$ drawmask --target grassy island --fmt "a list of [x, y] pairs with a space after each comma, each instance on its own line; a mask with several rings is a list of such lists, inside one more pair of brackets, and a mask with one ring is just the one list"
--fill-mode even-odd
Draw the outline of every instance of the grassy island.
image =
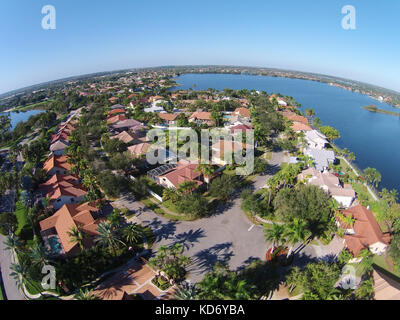
[[396, 116], [400, 116], [400, 113], [391, 111], [383, 110], [378, 108], [378, 107], [374, 105], [371, 105], [367, 106], [363, 106], [363, 110], [364, 109], [371, 112], [375, 112], [379, 113], [392, 115]]

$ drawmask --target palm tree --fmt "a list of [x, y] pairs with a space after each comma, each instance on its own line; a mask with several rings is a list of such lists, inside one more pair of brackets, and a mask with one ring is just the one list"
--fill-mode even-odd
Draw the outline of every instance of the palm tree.
[[181, 183], [178, 188], [178, 192], [182, 194], [192, 193], [195, 188], [197, 187], [197, 183], [194, 181], [186, 181], [182, 183]]
[[97, 295], [93, 293], [93, 290], [89, 289], [83, 289], [81, 288], [74, 296], [75, 300], [101, 300]]
[[285, 235], [286, 236], [288, 241], [291, 245], [288, 252], [287, 257], [288, 257], [292, 254], [294, 246], [295, 245], [299, 242], [303, 242], [304, 241], [306, 237], [306, 232], [305, 234], [306, 228], [306, 222], [302, 220], [295, 218], [291, 223], [286, 226], [286, 230]]
[[21, 249], [22, 243], [18, 237], [16, 236], [14, 236], [8, 235], [5, 242], [4, 243], [6, 247], [5, 246], [5, 250], [9, 250], [15, 253], [20, 247]]
[[143, 238], [143, 233], [142, 229], [138, 224], [134, 223], [132, 224], [130, 224], [123, 229], [123, 235], [128, 243], [133, 244], [131, 243], [136, 243], [141, 239]]
[[285, 237], [285, 225], [281, 225], [279, 224], [273, 223], [272, 228], [264, 229], [264, 235], [267, 241], [271, 241], [272, 242], [271, 249], [271, 254], [272, 254], [274, 250], [275, 244], [280, 245], [286, 241], [284, 237]]
[[213, 165], [207, 164], [200, 164], [196, 167], [195, 171], [200, 173], [203, 174], [205, 181], [207, 183], [207, 187], [209, 185], [210, 179], [214, 174], [215, 173], [215, 169]]
[[174, 298], [177, 300], [196, 300], [198, 292], [197, 288], [193, 285], [188, 284], [190, 283], [185, 282], [184, 283], [177, 287], [176, 294], [175, 292]]
[[33, 264], [42, 267], [47, 264], [48, 264], [49, 259], [48, 258], [48, 252], [44, 246], [40, 243], [38, 244], [37, 244], [31, 248], [28, 254], [30, 259]]
[[104, 247], [108, 247], [112, 250], [113, 256], [116, 256], [116, 250], [118, 246], [118, 244], [122, 244], [125, 245], [119, 238], [119, 237], [113, 225], [106, 222], [101, 222], [98, 226], [97, 230], [99, 234], [95, 239], [95, 242], [99, 244]]
[[88, 236], [85, 232], [83, 232], [79, 226], [77, 227], [72, 226], [71, 231], [67, 233], [70, 238], [70, 242], [77, 244], [78, 244], [82, 252], [84, 251], [84, 240], [89, 237]]
[[18, 263], [12, 263], [10, 267], [12, 271], [10, 274], [11, 278], [12, 276], [16, 282], [17, 287], [21, 290], [25, 289], [24, 288], [24, 284], [26, 283], [37, 290], [40, 294], [41, 295], [42, 288], [40, 288], [36, 285], [32, 279], [32, 269], [30, 264], [28, 264], [26, 260], [21, 259]]

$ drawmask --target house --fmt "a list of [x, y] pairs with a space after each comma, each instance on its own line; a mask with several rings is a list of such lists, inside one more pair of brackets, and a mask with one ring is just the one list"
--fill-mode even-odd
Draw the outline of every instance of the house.
[[152, 144], [148, 143], [144, 142], [144, 143], [135, 144], [135, 145], [128, 147], [128, 151], [131, 153], [133, 157], [138, 158], [142, 156], [145, 156], [148, 149], [151, 145]]
[[176, 168], [172, 169], [172, 170], [157, 177], [158, 183], [159, 184], [167, 188], [178, 189], [181, 184], [188, 181], [192, 181], [196, 182], [198, 188], [200, 186], [204, 183], [200, 180], [201, 176], [201, 173], [196, 171], [198, 164], [196, 163], [191, 163], [184, 160], [181, 160]]
[[188, 121], [192, 123], [193, 122], [199, 124], [201, 124], [214, 125], [214, 121], [211, 116], [211, 113], [209, 112], [195, 112], [191, 114], [188, 120]]
[[73, 228], [79, 228], [81, 232], [87, 235], [83, 241], [84, 248], [88, 248], [94, 245], [94, 236], [98, 235], [97, 227], [101, 220], [97, 218], [98, 212], [99, 211], [94, 204], [85, 203], [83, 204], [68, 204], [64, 205], [53, 215], [41, 221], [40, 222], [41, 235], [47, 248], [49, 248], [51, 255], [71, 256], [80, 252], [80, 248], [78, 244], [72, 241], [69, 234]]
[[153, 102], [159, 101], [163, 99], [164, 99], [164, 97], [157, 95], [155, 96], [153, 96], [148, 99], [150, 103], [155, 103]]
[[112, 97], [108, 99], [111, 103], [114, 103], [118, 101], [118, 97]]
[[368, 248], [373, 254], [381, 255], [386, 251], [390, 242], [390, 234], [382, 232], [379, 225], [371, 211], [363, 206], [359, 204], [341, 212], [346, 217], [351, 215], [354, 220], [353, 226], [349, 225], [337, 218], [338, 222], [343, 229], [345, 229], [346, 233], [344, 237], [346, 245], [350, 252], [356, 257], [357, 257], [361, 250]]
[[298, 175], [297, 178], [298, 181], [304, 181], [309, 184], [314, 185], [324, 190], [336, 200], [342, 207], [346, 208], [350, 207], [354, 200], [356, 196], [356, 194], [351, 185], [345, 184], [342, 186], [338, 177], [327, 171], [321, 172], [313, 168], [308, 168]]
[[306, 131], [305, 138], [306, 142], [309, 148], [313, 149], [317, 149], [321, 150], [325, 148], [325, 146], [329, 144], [329, 143], [326, 137], [321, 133], [316, 130], [312, 130], [307, 132]]
[[129, 144], [133, 143], [135, 139], [127, 132], [126, 131], [122, 131], [122, 132], [115, 136], [110, 137], [110, 139], [117, 139], [125, 143], [125, 144]]
[[51, 153], [58, 156], [64, 155], [65, 151], [65, 150], [68, 146], [69, 145], [68, 141], [62, 140], [57, 140], [57, 141], [52, 144], [51, 143], [50, 149]]
[[304, 132], [311, 131], [312, 129], [310, 126], [305, 124], [301, 122], [294, 121], [292, 125], [290, 127], [293, 131], [298, 132]]
[[285, 118], [293, 122], [298, 122], [302, 123], [306, 125], [309, 125], [309, 123], [306, 117], [302, 116], [290, 111], [282, 111], [284, 112], [280, 112], [284, 118]]
[[178, 116], [178, 114], [162, 113], [158, 113], [159, 118], [162, 120], [164, 124], [169, 125], [176, 125], [176, 120]]
[[60, 131], [62, 132], [52, 135], [52, 140], [51, 138], [50, 144], [52, 144], [59, 140], [61, 140], [68, 141], [69, 137], [68, 133], [66, 132]]
[[107, 124], [110, 125], [118, 123], [118, 122], [127, 120], [126, 116], [124, 115], [119, 114], [119, 115], [114, 116], [107, 119]]
[[233, 134], [240, 132], [242, 133], [246, 133], [247, 131], [251, 131], [254, 129], [251, 126], [243, 124], [240, 124], [230, 127], [230, 132]]
[[229, 163], [231, 163], [235, 153], [239, 152], [241, 153], [248, 149], [252, 149], [253, 147], [244, 143], [240, 143], [236, 141], [230, 141], [220, 140], [220, 141], [212, 145], [211, 150], [211, 158], [212, 164], [215, 164], [223, 166]]
[[239, 107], [241, 108], [236, 108], [232, 115], [244, 118], [246, 118], [250, 119], [251, 116], [250, 111], [249, 109], [244, 107]]
[[61, 174], [67, 174], [71, 171], [72, 165], [67, 162], [68, 158], [67, 156], [62, 156], [52, 155], [51, 157], [46, 160], [43, 166], [43, 168], [47, 173], [48, 175]]
[[123, 105], [119, 104], [116, 104], [112, 106], [111, 105], [110, 110], [120, 109], [123, 109], [124, 111], [125, 107]]
[[111, 110], [108, 112], [108, 116], [112, 116], [120, 114], [125, 114], [125, 110], [120, 108], [118, 108], [116, 109]]
[[132, 119], [125, 119], [127, 120], [120, 121], [116, 123], [111, 126], [111, 129], [117, 131], [117, 132], [128, 131], [134, 131], [141, 130], [144, 128], [143, 124], [136, 120]]
[[52, 206], [57, 210], [65, 204], [69, 204], [78, 203], [81, 201], [83, 201], [87, 193], [81, 186], [78, 179], [76, 177], [69, 175], [63, 175], [55, 174], [47, 181], [39, 186], [39, 189], [41, 193], [45, 198], [49, 198]]
[[336, 159], [334, 152], [330, 150], [309, 149], [305, 149], [305, 155], [307, 155], [310, 157], [314, 160], [314, 164], [317, 170], [322, 171], [327, 170], [329, 166], [329, 164], [334, 163]]
[[165, 112], [164, 108], [160, 106], [158, 106], [153, 103], [154, 104], [150, 107], [144, 109], [144, 112], [149, 113], [154, 113]]

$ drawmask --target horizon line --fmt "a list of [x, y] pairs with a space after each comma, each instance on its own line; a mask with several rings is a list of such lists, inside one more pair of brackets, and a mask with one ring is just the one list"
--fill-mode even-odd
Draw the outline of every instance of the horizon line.
[[[296, 70], [281, 68], [274, 67], [252, 66], [228, 65], [212, 65], [214, 64], [198, 65], [194, 64], [194, 65], [189, 64], [187, 65], [167, 65], [157, 66], [135, 67], [128, 68], [122, 69], [110, 70], [98, 71], [90, 73], [80, 74], [65, 77], [46, 81], [7, 91], [3, 93], [0, 93], [0, 96], [5, 96], [12, 93], [16, 91], [23, 91], [37, 86], [41, 86], [55, 82], [64, 82], [74, 78], [89, 76], [95, 77], [96, 74], [111, 73], [116, 73], [133, 70], [139, 70], [163, 68], [168, 68], [203, 67], [225, 67], [242, 68], [265, 69], [277, 70], [282, 71], [303, 73], [307, 74], [334, 78], [342, 80], [347, 80], [360, 83], [374, 87], [390, 91], [400, 95], [400, 91], [393, 89], [387, 88], [382, 86], [358, 80], [332, 75], [315, 72]], [[306, 79], [299, 79], [302, 80], [308, 80]], [[281, 77], [284, 78], [289, 78], [287, 77]]]

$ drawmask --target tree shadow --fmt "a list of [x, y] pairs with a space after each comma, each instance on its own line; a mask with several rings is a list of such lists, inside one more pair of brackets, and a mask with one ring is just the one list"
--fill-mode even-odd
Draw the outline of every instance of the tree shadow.
[[146, 225], [149, 227], [153, 230], [153, 232], [156, 241], [167, 240], [171, 238], [171, 237], [175, 232], [177, 223], [172, 221], [165, 223], [158, 218], [156, 218], [148, 224]]
[[233, 251], [231, 250], [232, 242], [227, 242], [225, 243], [217, 244], [207, 249], [202, 250], [194, 255], [192, 265], [190, 266], [188, 271], [194, 274], [202, 274], [211, 271], [215, 265], [219, 262], [225, 264], [230, 260], [233, 255]]
[[178, 244], [182, 245], [185, 250], [187, 250], [193, 247], [194, 243], [198, 243], [200, 238], [204, 238], [205, 237], [204, 232], [204, 230], [199, 228], [200, 229], [194, 230], [190, 230], [186, 232], [181, 233], [174, 236], [175, 242], [174, 240], [173, 244]]

